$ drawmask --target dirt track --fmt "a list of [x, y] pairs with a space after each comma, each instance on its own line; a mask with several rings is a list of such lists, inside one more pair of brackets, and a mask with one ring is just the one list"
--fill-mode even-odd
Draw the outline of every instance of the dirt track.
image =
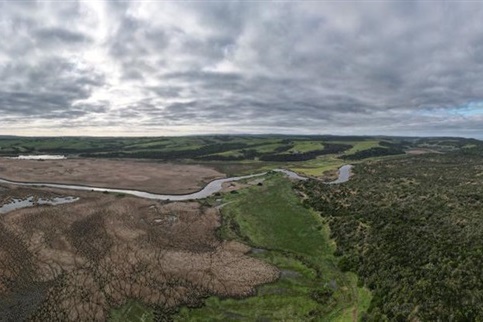
[[148, 162], [144, 161], [122, 160], [86, 159], [47, 160], [43, 161], [33, 160], [19, 160], [0, 158], [0, 177], [10, 180], [32, 182], [43, 182], [88, 185], [109, 188], [120, 188], [140, 190], [163, 194], [183, 194], [195, 192], [214, 179], [225, 177], [222, 173], [205, 166]]
[[[239, 297], [254, 293], [254, 286], [275, 280], [279, 274], [276, 268], [246, 255], [250, 248], [237, 242], [220, 241], [214, 232], [220, 224], [220, 216], [216, 209], [203, 206], [198, 202], [163, 203], [128, 197], [119, 197], [87, 192], [75, 192], [82, 199], [71, 204], [30, 208], [14, 211], [0, 217], [0, 316], [13, 320], [58, 321], [105, 321], [111, 308], [120, 306], [129, 299], [137, 299], [147, 305], [160, 308], [161, 312], [169, 313], [174, 307], [181, 305], [197, 305], [205, 297], [211, 295]], [[36, 194], [40, 190], [21, 188], [0, 191], [0, 200]], [[49, 190], [42, 190], [42, 194], [48, 194]]]

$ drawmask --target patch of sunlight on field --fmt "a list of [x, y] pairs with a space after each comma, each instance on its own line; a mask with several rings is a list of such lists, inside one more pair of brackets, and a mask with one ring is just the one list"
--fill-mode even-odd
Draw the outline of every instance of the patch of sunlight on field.
[[325, 157], [320, 157], [316, 159], [303, 162], [289, 164], [288, 168], [291, 170], [298, 173], [310, 176], [321, 176], [327, 171], [339, 169], [338, 168], [343, 165], [348, 163], [347, 162], [336, 157], [330, 156], [323, 156]]
[[236, 157], [241, 156], [243, 156], [243, 153], [239, 150], [228, 150], [230, 151], [226, 151], [218, 153], [213, 154], [213, 155], [230, 156]]
[[290, 167], [290, 170], [303, 175], [312, 176], [321, 176], [325, 173], [324, 172], [337, 169], [339, 167], [336, 165], [325, 165], [327, 166], [322, 166], [314, 168], [293, 167]]
[[288, 152], [293, 152], [302, 153], [317, 150], [321, 150], [325, 147], [324, 146], [321, 142], [313, 141], [295, 141], [294, 143], [294, 147], [287, 151]]
[[369, 141], [349, 142], [345, 142], [353, 145], [354, 146], [343, 154], [347, 155], [352, 154], [360, 151], [369, 149], [374, 147], [378, 147], [380, 142], [379, 140], [367, 140]]
[[275, 148], [276, 149], [282, 145], [281, 143], [275, 143], [273, 144], [268, 144], [254, 147], [250, 147], [250, 149], [253, 149], [261, 153], [268, 153], [275, 152]]

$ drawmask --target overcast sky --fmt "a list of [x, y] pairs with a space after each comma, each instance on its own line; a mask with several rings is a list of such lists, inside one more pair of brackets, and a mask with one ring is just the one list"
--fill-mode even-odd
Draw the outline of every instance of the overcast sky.
[[300, 1], [296, 2], [240, 1], [36, 1], [0, 1], [0, 134], [35, 135], [174, 135], [206, 133], [253, 133], [445, 135], [483, 138], [483, 3], [438, 1]]

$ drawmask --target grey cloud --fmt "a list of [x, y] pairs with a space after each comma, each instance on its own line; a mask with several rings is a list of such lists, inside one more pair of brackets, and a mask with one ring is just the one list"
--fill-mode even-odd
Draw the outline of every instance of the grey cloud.
[[59, 28], [42, 28], [35, 31], [34, 37], [41, 43], [53, 43], [51, 42], [58, 43], [60, 42], [65, 44], [72, 43], [74, 44], [91, 41], [90, 37], [81, 33]]
[[483, 102], [483, 9], [477, 3], [435, 2], [416, 1], [406, 2], [337, 3], [333, 2], [161, 2], [107, 1], [98, 3], [72, 2], [57, 6], [47, 3], [0, 3], [0, 35], [4, 40], [0, 45], [0, 111], [3, 115], [0, 123], [12, 125], [14, 116], [57, 120], [73, 126], [129, 126], [152, 133], [158, 128], [161, 135], [168, 127], [195, 126], [206, 131], [233, 131], [356, 134], [473, 134], [483, 127], [483, 110], [458, 119], [453, 112], [471, 103]]
[[0, 68], [0, 76], [2, 80], [2, 90], [0, 90], [0, 112], [7, 115], [34, 116], [41, 118], [63, 117], [65, 118], [74, 117], [80, 114], [79, 110], [73, 105], [76, 101], [89, 98], [93, 87], [99, 86], [103, 81], [102, 76], [86, 71], [77, 70], [74, 65], [59, 58], [53, 57], [31, 67], [25, 62], [16, 62]]
[[167, 86], [157, 86], [155, 87], [149, 87], [147, 88], [160, 97], [165, 98], [175, 98], [179, 97], [181, 92], [183, 91], [183, 87]]

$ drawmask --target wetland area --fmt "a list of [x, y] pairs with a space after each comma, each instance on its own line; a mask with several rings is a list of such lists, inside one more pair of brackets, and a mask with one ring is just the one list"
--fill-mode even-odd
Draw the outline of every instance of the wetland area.
[[[219, 207], [213, 204], [213, 194], [233, 194], [245, 189], [263, 186], [270, 177], [302, 181], [308, 178], [286, 169], [277, 169], [236, 177], [228, 177], [206, 166], [178, 165], [132, 160], [106, 160], [50, 157], [45, 154], [40, 158], [26, 156], [20, 159], [0, 158], [0, 173], [8, 179], [0, 179], [2, 185], [0, 210], [2, 234], [10, 240], [2, 246], [0, 289], [7, 295], [0, 302], [1, 315], [11, 318], [41, 320], [48, 318], [67, 320], [105, 320], [120, 313], [111, 309], [142, 303], [146, 310], [150, 307], [161, 307], [166, 317], [179, 306], [199, 306], [205, 297], [213, 296], [242, 298], [255, 293], [255, 287], [274, 281], [286, 275], [296, 278], [298, 273], [289, 274], [266, 262], [252, 256], [251, 247], [241, 240], [220, 238], [218, 231], [222, 226]], [[138, 176], [150, 172], [160, 186], [177, 181], [172, 190], [178, 192], [187, 191], [187, 194], [166, 195], [131, 189], [113, 189], [90, 186], [96, 184], [129, 187], [166, 191], [167, 188], [152, 187], [153, 182]], [[348, 177], [345, 166], [339, 173], [339, 178]], [[119, 176], [112, 175], [116, 168], [124, 172]], [[23, 253], [21, 259], [13, 254]], [[171, 179], [179, 173], [179, 180]], [[19, 170], [30, 169], [28, 173]], [[46, 179], [50, 182], [39, 182]]]
[[[222, 190], [224, 184], [235, 181], [238, 181], [266, 175], [267, 171], [243, 176], [218, 179], [209, 182], [198, 191], [186, 194], [157, 194], [145, 191], [129, 189], [107, 188], [91, 185], [91, 181], [83, 182], [79, 185], [57, 183], [49, 182], [29, 182], [13, 180], [9, 180], [0, 178], [0, 183], [23, 186], [53, 188], [75, 190], [89, 191], [106, 192], [121, 194], [126, 194], [148, 199], [159, 200], [166, 200], [177, 201], [203, 199], [208, 197]], [[347, 182], [350, 176], [350, 171], [353, 165], [344, 165], [338, 171], [338, 175], [336, 180], [326, 183], [329, 184], [337, 184]], [[281, 173], [291, 179], [300, 180], [307, 180], [308, 178], [286, 169], [272, 169], [272, 171]], [[157, 173], [156, 175], [160, 185], [164, 185], [165, 179], [162, 173]], [[78, 178], [72, 179], [68, 176], [61, 180], [66, 181], [70, 180], [77, 181], [82, 180]], [[90, 165], [91, 161], [83, 161], [82, 165], [88, 164], [88, 167], [94, 167], [98, 164]], [[47, 167], [54, 166], [58, 166], [58, 163], [52, 165], [46, 164]], [[179, 172], [189, 171], [189, 169], [180, 169]], [[124, 182], [123, 185], [127, 185], [132, 182]], [[179, 185], [182, 185], [182, 178], [180, 178]], [[90, 176], [84, 179], [89, 180]], [[32, 173], [28, 175], [32, 178]], [[172, 178], [167, 178], [168, 182]], [[118, 164], [112, 164], [113, 167]], [[163, 167], [171, 165], [163, 165]], [[39, 179], [39, 176], [34, 177]]]

